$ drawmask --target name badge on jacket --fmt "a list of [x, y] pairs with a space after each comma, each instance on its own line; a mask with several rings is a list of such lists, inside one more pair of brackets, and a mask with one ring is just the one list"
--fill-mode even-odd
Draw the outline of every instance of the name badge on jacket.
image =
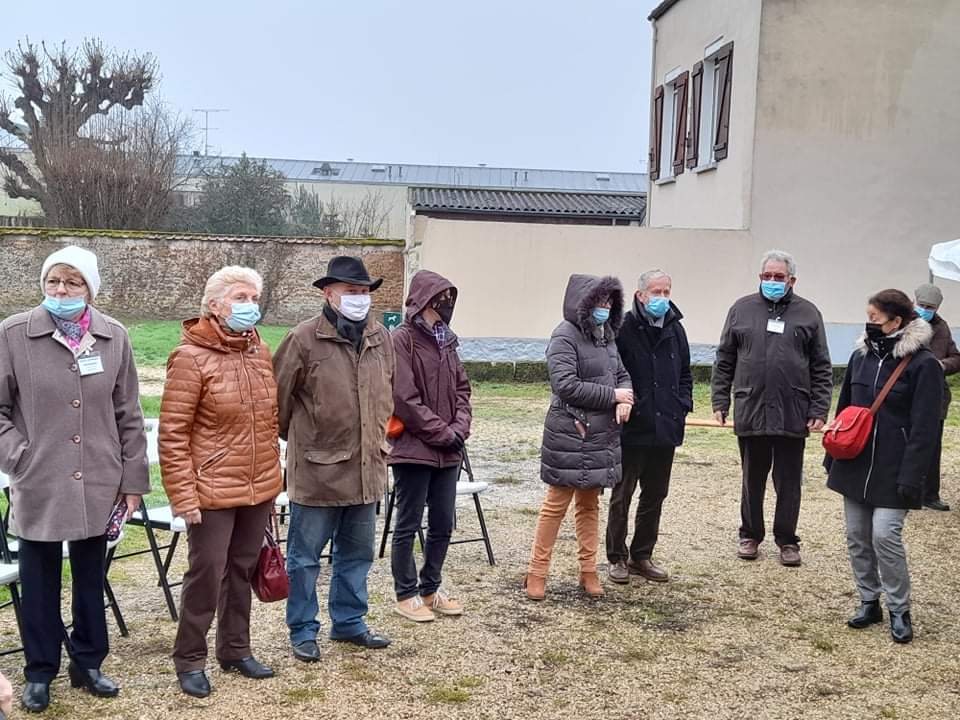
[[91, 353], [77, 357], [77, 365], [81, 376], [99, 374], [104, 372], [102, 359], [99, 353]]
[[767, 325], [767, 331], [772, 333], [781, 334], [785, 333], [785, 322], [781, 320], [777, 319], [769, 319]]

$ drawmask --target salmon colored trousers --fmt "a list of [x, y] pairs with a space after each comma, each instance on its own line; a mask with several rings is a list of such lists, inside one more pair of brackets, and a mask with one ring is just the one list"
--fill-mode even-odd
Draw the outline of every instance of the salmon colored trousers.
[[566, 487], [548, 486], [538, 519], [528, 571], [530, 575], [547, 578], [551, 557], [560, 526], [572, 500], [575, 505], [575, 530], [578, 543], [578, 560], [581, 573], [596, 573], [596, 558], [599, 542], [599, 504], [600, 488], [595, 488], [582, 490]]

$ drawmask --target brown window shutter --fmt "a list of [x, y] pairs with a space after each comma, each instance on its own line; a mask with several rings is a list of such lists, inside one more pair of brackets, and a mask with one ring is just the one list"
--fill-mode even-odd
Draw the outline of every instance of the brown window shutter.
[[651, 124], [651, 137], [649, 155], [649, 162], [648, 171], [650, 180], [657, 180], [660, 175], [661, 141], [662, 133], [663, 106], [664, 87], [661, 85], [656, 87], [654, 91], [653, 108], [653, 116]]
[[673, 87], [679, 97], [678, 104], [678, 116], [675, 120], [675, 134], [673, 138], [673, 175], [676, 176], [684, 172], [688, 106], [688, 88], [689, 72], [684, 72], [674, 80]]
[[689, 169], [697, 167], [699, 159], [698, 157], [700, 137], [702, 90], [703, 72], [703, 62], [699, 61], [694, 65], [691, 75], [691, 98], [692, 102], [689, 122], [690, 128], [687, 136], [686, 165]]
[[716, 110], [717, 114], [716, 132], [713, 147], [715, 160], [726, 159], [728, 152], [731, 93], [733, 43], [728, 43], [717, 53], [716, 60], [719, 70], [717, 79], [720, 85], [719, 106]]

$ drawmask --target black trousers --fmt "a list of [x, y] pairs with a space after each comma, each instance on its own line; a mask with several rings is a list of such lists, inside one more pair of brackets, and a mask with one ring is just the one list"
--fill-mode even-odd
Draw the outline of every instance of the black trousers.
[[774, 436], [739, 437], [743, 476], [741, 504], [741, 524], [739, 535], [741, 539], [752, 539], [762, 543], [765, 536], [763, 509], [767, 480], [772, 468], [773, 483], [777, 498], [774, 521], [774, 538], [778, 546], [799, 544], [799, 539], [796, 533], [800, 509], [805, 439]]
[[928, 471], [926, 481], [924, 485], [924, 501], [935, 501], [940, 500], [941, 472], [942, 440], [944, 428], [944, 421], [941, 421], [936, 440], [936, 445], [930, 469]]
[[[26, 661], [25, 677], [28, 682], [50, 683], [59, 673], [64, 629], [61, 613], [61, 590], [62, 546], [60, 542], [40, 542], [19, 539], [19, 562], [22, 602], [23, 647]], [[99, 669], [109, 650], [104, 598], [105, 559], [107, 542], [105, 535], [68, 543], [72, 577], [72, 604], [73, 626], [67, 649], [69, 656], [82, 669]]]
[[[646, 560], [651, 558], [658, 537], [662, 506], [668, 492], [675, 450], [672, 446], [643, 447], [635, 446], [622, 446], [622, 480], [613, 489], [609, 506], [606, 539], [607, 557], [610, 563]], [[635, 490], [639, 484], [640, 492], [635, 519], [634, 536], [629, 549], [629, 558], [626, 542], [631, 501]]]
[[[454, 521], [458, 467], [439, 468], [418, 464], [396, 464], [391, 467], [394, 475], [396, 497], [395, 502], [396, 522], [392, 537], [391, 564], [397, 600], [405, 600], [416, 595], [427, 596], [434, 594], [441, 586], [443, 566], [451, 538]], [[414, 550], [414, 539], [421, 524], [425, 505], [429, 507], [424, 563], [418, 579]]]

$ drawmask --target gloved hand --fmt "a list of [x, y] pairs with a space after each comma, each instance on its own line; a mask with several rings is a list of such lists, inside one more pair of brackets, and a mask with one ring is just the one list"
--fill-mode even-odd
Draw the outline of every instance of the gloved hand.
[[915, 507], [921, 505], [921, 490], [919, 487], [897, 484], [897, 490], [898, 496], [907, 504], [911, 507]]
[[458, 452], [464, 449], [465, 444], [465, 440], [460, 434], [455, 432], [454, 436], [454, 440], [448, 445], [448, 449], [454, 452]]

